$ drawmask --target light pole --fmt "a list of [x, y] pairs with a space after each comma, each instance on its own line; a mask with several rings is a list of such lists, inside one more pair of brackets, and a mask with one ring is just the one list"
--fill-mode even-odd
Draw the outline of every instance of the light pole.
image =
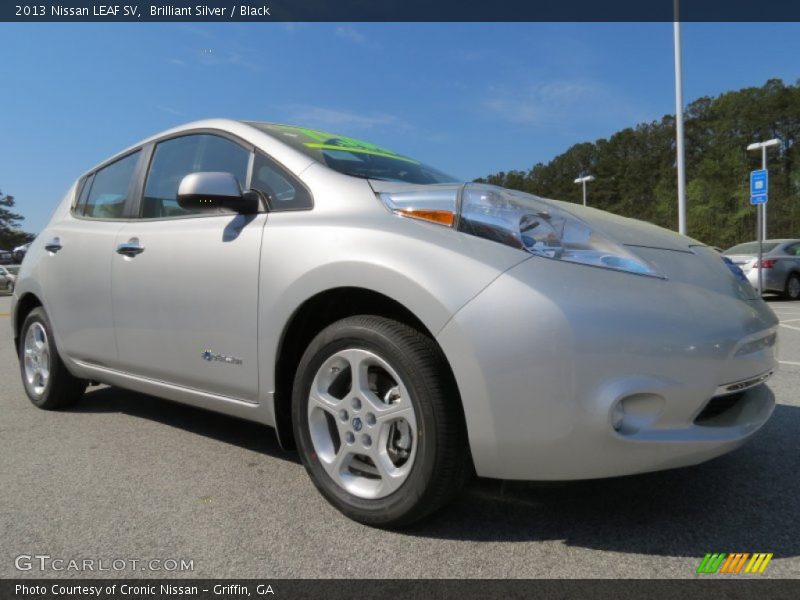
[[686, 235], [687, 231], [686, 216], [686, 189], [685, 166], [684, 139], [683, 104], [682, 79], [681, 40], [679, 13], [679, 0], [674, 0], [674, 45], [675, 79], [676, 125], [677, 176], [678, 198], [678, 229], [680, 234]]
[[[747, 150], [749, 151], [762, 150], [762, 170], [767, 170], [767, 148], [777, 146], [778, 146], [781, 140], [775, 139], [771, 139], [766, 141], [753, 143], [747, 146]], [[760, 204], [758, 210], [761, 210], [761, 231], [762, 239], [767, 240], [767, 208], [766, 204]]]
[[582, 184], [583, 192], [583, 205], [587, 207], [587, 183], [595, 180], [595, 177], [591, 175], [584, 175], [586, 176], [579, 177], [574, 180], [574, 183], [578, 184]]

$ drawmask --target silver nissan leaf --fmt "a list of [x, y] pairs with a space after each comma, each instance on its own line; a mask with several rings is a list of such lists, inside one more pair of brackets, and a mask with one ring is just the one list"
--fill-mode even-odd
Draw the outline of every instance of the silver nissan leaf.
[[13, 295], [12, 320], [26, 395], [41, 409], [63, 408], [79, 400], [88, 386], [102, 382], [273, 426], [283, 447], [296, 448], [312, 480], [324, 497], [347, 516], [373, 526], [396, 527], [414, 522], [447, 503], [472, 475], [517, 480], [563, 480], [617, 476], [696, 464], [735, 449], [762, 427], [774, 408], [774, 396], [764, 383], [776, 367], [776, 317], [748, 283], [706, 245], [655, 226], [593, 209], [492, 186], [458, 181], [416, 160], [362, 141], [304, 127], [215, 119], [177, 127], [136, 144], [88, 171], [75, 182], [25, 256]]

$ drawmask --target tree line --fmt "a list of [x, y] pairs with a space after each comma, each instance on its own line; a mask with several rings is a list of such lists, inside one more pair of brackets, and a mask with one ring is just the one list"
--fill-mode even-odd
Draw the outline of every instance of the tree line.
[[[710, 245], [725, 248], [756, 237], [756, 210], [750, 205], [749, 171], [761, 168], [761, 152], [747, 152], [746, 147], [751, 142], [777, 138], [783, 143], [777, 148], [768, 149], [769, 186], [768, 238], [800, 238], [800, 169], [797, 163], [800, 158], [795, 142], [800, 134], [800, 83], [786, 85], [781, 79], [771, 79], [762, 87], [753, 87], [725, 93], [716, 97], [702, 97], [689, 104], [684, 116], [687, 190], [687, 235]], [[477, 180], [560, 200], [582, 202], [582, 187], [574, 183], [575, 177], [591, 173], [597, 179], [589, 184], [588, 205], [618, 214], [648, 221], [677, 231], [677, 202], [675, 116], [666, 114], [662, 119], [622, 130], [605, 139], [576, 144], [546, 164], [538, 162], [528, 171], [515, 170], [497, 173]]]
[[13, 196], [4, 194], [0, 190], [0, 249], [10, 250], [17, 246], [24, 244], [33, 240], [35, 236], [20, 229], [20, 225], [24, 217], [14, 212], [15, 200]]

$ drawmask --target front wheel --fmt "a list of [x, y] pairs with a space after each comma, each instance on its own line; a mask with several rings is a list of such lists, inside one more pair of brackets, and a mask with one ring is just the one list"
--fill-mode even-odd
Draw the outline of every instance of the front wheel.
[[49, 320], [43, 308], [39, 307], [29, 313], [22, 326], [18, 350], [23, 385], [30, 400], [37, 407], [48, 410], [68, 407], [78, 401], [82, 396], [87, 385], [87, 381], [76, 378], [68, 371], [56, 349]]
[[800, 275], [795, 273], [789, 276], [786, 283], [785, 294], [788, 299], [793, 300], [800, 300]]
[[317, 335], [301, 358], [294, 384], [292, 404], [294, 430], [302, 461], [316, 486], [327, 500], [348, 517], [369, 525], [384, 527], [403, 526], [423, 518], [444, 504], [459, 491], [471, 471], [464, 424], [456, 388], [441, 350], [429, 337], [399, 322], [375, 316], [357, 316], [334, 323]]

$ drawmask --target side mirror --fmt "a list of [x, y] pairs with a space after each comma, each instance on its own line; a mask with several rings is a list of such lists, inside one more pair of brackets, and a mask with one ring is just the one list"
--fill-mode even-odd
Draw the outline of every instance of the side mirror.
[[259, 195], [255, 192], [242, 192], [239, 183], [233, 174], [226, 172], [197, 172], [186, 175], [181, 181], [178, 190], [177, 203], [182, 208], [194, 211], [210, 211], [225, 209], [238, 213], [250, 214], [258, 212], [259, 204]]

